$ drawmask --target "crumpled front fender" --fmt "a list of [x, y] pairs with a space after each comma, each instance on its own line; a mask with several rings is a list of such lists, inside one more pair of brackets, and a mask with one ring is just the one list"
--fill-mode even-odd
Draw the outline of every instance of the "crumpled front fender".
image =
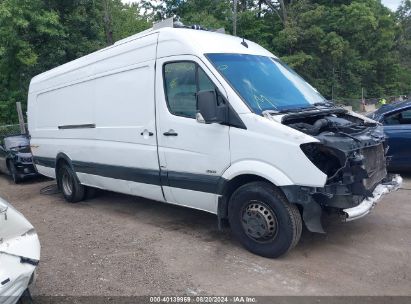
[[319, 233], [325, 233], [321, 223], [322, 208], [312, 197], [312, 189], [316, 189], [315, 188], [294, 185], [290, 186], [286, 186], [280, 187], [290, 203], [301, 205], [303, 209], [303, 219], [306, 226], [309, 231]]
[[40, 245], [38, 237], [31, 223], [18, 211], [7, 202], [0, 198], [0, 253], [8, 254], [38, 261], [40, 258]]
[[5, 304], [12, 304], [16, 303], [28, 286], [35, 278], [35, 271], [40, 259], [40, 244], [38, 236], [30, 222], [19, 212], [8, 203], [0, 198], [0, 303]]

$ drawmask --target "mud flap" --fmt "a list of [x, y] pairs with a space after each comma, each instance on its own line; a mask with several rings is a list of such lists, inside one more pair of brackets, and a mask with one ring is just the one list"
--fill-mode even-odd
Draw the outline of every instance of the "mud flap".
[[321, 208], [317, 202], [311, 201], [310, 203], [306, 204], [303, 205], [303, 219], [306, 226], [309, 231], [319, 233], [325, 233], [321, 223], [322, 208]]
[[218, 201], [217, 215], [218, 223], [218, 230], [221, 231], [222, 231], [230, 226], [229, 225], [227, 217], [228, 212], [227, 207], [227, 200], [222, 197], [224, 196], [219, 196]]
[[292, 203], [297, 204], [303, 207], [303, 219], [306, 226], [309, 231], [319, 233], [325, 233], [321, 223], [322, 207], [316, 202], [315, 202], [311, 196], [311, 188], [293, 185], [291, 186], [285, 186], [281, 187], [282, 190], [289, 202]]

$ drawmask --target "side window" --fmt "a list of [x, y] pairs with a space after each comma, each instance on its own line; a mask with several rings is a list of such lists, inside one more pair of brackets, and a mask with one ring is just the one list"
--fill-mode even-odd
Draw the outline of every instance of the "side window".
[[199, 66], [198, 69], [198, 91], [207, 91], [214, 90], [215, 88], [214, 84], [212, 82], [205, 73]]
[[411, 109], [407, 109], [400, 112], [397, 112], [386, 117], [385, 116], [384, 123], [386, 125], [394, 125], [411, 124]]
[[402, 122], [405, 124], [411, 124], [411, 109], [409, 109], [402, 112]]
[[190, 62], [175, 62], [171, 63], [164, 64], [164, 80], [166, 99], [170, 112], [175, 115], [191, 118], [195, 118], [196, 112], [196, 95], [199, 91], [206, 90], [215, 90], [215, 86], [205, 73], [196, 63]]
[[[215, 90], [218, 92], [215, 85], [213, 83], [205, 73], [199, 66], [198, 69], [198, 91], [208, 91]], [[225, 103], [225, 102], [221, 94], [217, 94], [217, 101], [219, 105]]]

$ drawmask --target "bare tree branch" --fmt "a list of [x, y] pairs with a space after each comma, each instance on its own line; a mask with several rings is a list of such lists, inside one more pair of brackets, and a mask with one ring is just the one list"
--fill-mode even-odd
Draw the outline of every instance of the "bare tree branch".
[[[284, 26], [286, 25], [287, 21], [287, 9], [286, 4], [284, 0], [262, 0], [272, 11], [276, 13], [282, 22]], [[292, 4], [292, 0], [288, 1]]]

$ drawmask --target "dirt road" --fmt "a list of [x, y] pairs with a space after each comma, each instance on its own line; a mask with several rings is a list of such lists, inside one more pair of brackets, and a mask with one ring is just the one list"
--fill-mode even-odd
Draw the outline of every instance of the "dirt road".
[[[9, 201], [28, 218], [38, 232], [42, 247], [41, 263], [38, 269], [38, 279], [31, 292], [36, 295], [184, 295], [407, 295], [411, 295], [411, 190], [400, 190], [384, 198], [369, 216], [351, 223], [327, 222], [326, 227], [327, 235], [314, 234], [304, 231], [300, 244], [285, 257], [276, 260], [259, 257], [247, 252], [231, 237], [229, 232], [218, 232], [216, 225], [216, 217], [209, 214], [134, 197], [106, 192], [102, 192], [97, 198], [77, 204], [66, 203], [60, 194], [46, 196], [39, 193], [40, 189], [54, 182], [41, 179], [14, 185], [6, 176], [0, 176], [0, 195]], [[409, 177], [402, 187], [411, 189], [411, 181]]]

